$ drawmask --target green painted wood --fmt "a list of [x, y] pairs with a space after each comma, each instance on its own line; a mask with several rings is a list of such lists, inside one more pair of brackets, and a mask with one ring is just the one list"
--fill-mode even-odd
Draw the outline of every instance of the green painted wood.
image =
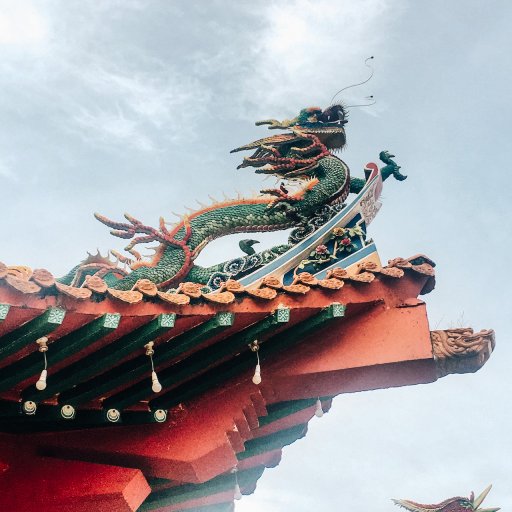
[[[164, 389], [177, 385], [198, 373], [206, 370], [220, 360], [230, 355], [234, 355], [240, 351], [246, 349], [248, 344], [256, 340], [260, 340], [288, 322], [290, 317], [290, 310], [286, 308], [278, 308], [271, 315], [226, 339], [212, 346], [208, 347], [193, 354], [189, 357], [164, 370], [158, 372], [158, 378]], [[107, 399], [103, 404], [104, 408], [114, 407], [120, 410], [152, 395], [150, 367], [147, 371], [148, 376], [146, 380], [138, 382]]]
[[[200, 506], [196, 507], [192, 507], [180, 510], [179, 512], [184, 512], [186, 509], [186, 512], [234, 512], [233, 499], [231, 500], [227, 502], [217, 503], [210, 505]], [[150, 504], [148, 509], [140, 508], [139, 507], [138, 512], [145, 510], [154, 510], [160, 508]], [[154, 491], [158, 493], [158, 490]], [[144, 508], [144, 505], [140, 506]], [[159, 512], [161, 512], [161, 507]]]
[[218, 503], [210, 505], [197, 507], [187, 508], [187, 512], [233, 512], [233, 501], [231, 500], [228, 502]]
[[4, 321], [6, 319], [10, 309], [10, 305], [8, 304], [1, 303], [0, 306], [0, 322]]
[[266, 425], [305, 409], [314, 406], [316, 402], [316, 398], [306, 399], [287, 401], [269, 405], [267, 407], [268, 416], [260, 417], [259, 420], [260, 427]]
[[244, 443], [245, 451], [237, 454], [237, 458], [239, 461], [275, 450], [280, 449], [294, 442], [304, 436], [307, 430], [307, 423], [305, 423], [262, 437], [249, 440]]
[[[255, 367], [255, 355], [248, 349], [233, 360], [230, 360], [206, 372], [195, 379], [168, 392], [154, 399], [149, 402], [150, 407], [156, 409], [160, 408], [165, 409], [175, 406], [185, 401], [190, 400], [236, 375]], [[343, 318], [346, 310], [345, 304], [334, 303], [323, 310], [300, 323], [295, 325], [264, 342], [259, 352], [260, 360], [264, 362], [268, 358], [279, 352], [301, 342], [304, 338], [325, 327], [332, 322]], [[262, 364], [262, 378], [265, 379], [265, 368]]]
[[[173, 482], [173, 480], [164, 478], [156, 477], [146, 476], [146, 479], [151, 488], [154, 489], [163, 485]], [[174, 480], [174, 482], [179, 482]]]
[[[195, 499], [227, 491], [232, 489], [234, 491], [236, 480], [234, 474], [225, 474], [214, 478], [202, 484], [187, 484], [159, 491], [152, 492], [138, 510], [140, 512], [146, 512], [157, 509], [179, 504]], [[261, 465], [253, 468], [238, 472], [236, 477], [241, 488], [253, 486], [263, 473], [265, 467]]]
[[52, 432], [98, 428], [114, 427], [124, 425], [140, 425], [152, 423], [158, 423], [152, 411], [127, 411], [123, 412], [119, 421], [115, 423], [109, 422], [106, 417], [105, 410], [85, 410], [77, 409], [74, 419], [64, 419], [61, 414], [61, 405], [37, 404], [36, 414], [29, 416], [22, 412], [22, 403], [9, 403], [7, 407], [1, 403], [0, 410], [0, 432], [21, 433]]
[[[150, 359], [141, 350], [141, 355], [112, 368], [108, 371], [61, 393], [59, 397], [59, 403], [69, 403], [75, 406], [95, 398], [107, 395], [109, 391], [128, 382], [134, 381], [146, 374], [151, 375]], [[199, 345], [209, 338], [233, 325], [235, 314], [222, 312], [205, 322], [171, 339], [166, 343], [155, 347], [154, 361], [156, 365], [161, 362], [181, 355]]]
[[10, 419], [11, 418], [15, 418], [21, 416], [22, 412], [21, 409], [21, 405], [19, 402], [5, 401], [0, 401], [0, 423], [6, 418]]
[[[48, 367], [48, 384], [50, 384], [52, 376], [51, 373], [52, 366], [84, 348], [91, 343], [98, 340], [119, 326], [120, 315], [116, 313], [107, 313], [101, 317], [60, 338], [49, 345], [49, 349], [47, 353]], [[0, 390], [3, 391], [8, 389], [14, 385], [40, 372], [44, 368], [43, 356], [40, 352], [36, 351], [4, 368], [0, 378]]]
[[[40, 315], [1, 337], [0, 338], [0, 358], [4, 358], [22, 349], [31, 343], [35, 343], [37, 339], [50, 333], [62, 324], [66, 313], [63, 309], [57, 308], [50, 308]], [[6, 316], [8, 314], [8, 310], [3, 309]]]
[[64, 368], [51, 376], [46, 389], [42, 391], [37, 391], [32, 384], [23, 391], [22, 396], [24, 400], [43, 400], [74, 386], [108, 370], [111, 366], [115, 366], [116, 362], [126, 357], [126, 355], [135, 350], [143, 351], [145, 344], [161, 335], [175, 326], [176, 314], [160, 314], [154, 319], [95, 352]]

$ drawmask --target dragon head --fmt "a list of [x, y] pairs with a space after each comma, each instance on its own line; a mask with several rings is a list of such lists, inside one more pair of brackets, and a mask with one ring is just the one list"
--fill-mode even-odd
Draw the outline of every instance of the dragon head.
[[256, 122], [256, 125], [270, 125], [268, 129], [278, 129], [299, 128], [302, 132], [316, 135], [327, 148], [332, 149], [340, 149], [345, 145], [346, 141], [344, 126], [347, 122], [347, 112], [343, 105], [339, 104], [334, 104], [323, 110], [319, 107], [310, 107], [302, 109], [296, 117], [290, 120], [279, 121], [274, 119], [269, 119]]
[[269, 119], [256, 122], [256, 125], [269, 125], [269, 129], [278, 129], [289, 130], [288, 133], [278, 134], [255, 141], [232, 150], [232, 153], [244, 150], [256, 150], [251, 157], [245, 157], [243, 162], [236, 168], [255, 167], [257, 173], [269, 174], [286, 179], [297, 179], [312, 178], [319, 165], [319, 160], [330, 155], [330, 150], [338, 150], [344, 147], [346, 139], [344, 126], [347, 122], [347, 114], [345, 109], [340, 103], [329, 107], [324, 110], [318, 107], [303, 108], [296, 117], [290, 120], [279, 121], [275, 119]]
[[473, 492], [471, 494], [469, 498], [461, 497], [454, 497], [446, 500], [438, 504], [427, 505], [418, 503], [408, 500], [403, 500], [393, 499], [394, 503], [402, 507], [411, 512], [497, 512], [501, 508], [479, 508], [482, 503], [489, 492], [492, 486], [489, 486], [475, 499]]

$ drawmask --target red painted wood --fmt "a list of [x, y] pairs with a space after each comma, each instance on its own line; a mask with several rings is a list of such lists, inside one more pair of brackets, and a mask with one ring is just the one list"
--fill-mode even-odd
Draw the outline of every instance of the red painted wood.
[[55, 512], [56, 510], [70, 512], [134, 512], [150, 493], [150, 488], [141, 472], [135, 469], [131, 469], [73, 461], [66, 461], [33, 456], [17, 459], [0, 477], [0, 510], [16, 512]]
[[[0, 511], [33, 512], [65, 511], [70, 512], [127, 512], [136, 510], [150, 492], [145, 476], [169, 479], [169, 488], [183, 483], [202, 483], [227, 472], [237, 464], [236, 454], [244, 450], [244, 441], [277, 432], [308, 421], [314, 414], [313, 406], [261, 427], [258, 419], [267, 415], [267, 405], [278, 402], [395, 386], [432, 382], [436, 377], [425, 307], [415, 299], [427, 279], [419, 275], [397, 280], [378, 280], [370, 285], [348, 283], [338, 292], [311, 292], [297, 299], [287, 295], [279, 296], [279, 302], [292, 308], [292, 324], [307, 317], [336, 300], [349, 305], [349, 315], [306, 339], [297, 340], [297, 345], [262, 362], [263, 385], [257, 386], [251, 383], [252, 370], [184, 406], [184, 411], [180, 418], [166, 423], [54, 433], [13, 436], [0, 434]], [[224, 308], [212, 305], [186, 306], [180, 309], [181, 314], [192, 315], [179, 323], [191, 325], [203, 321], [220, 309], [247, 314], [238, 327], [254, 322], [274, 309], [277, 303], [246, 299]], [[94, 315], [99, 309], [129, 315], [149, 315], [173, 311], [168, 305], [148, 303], [131, 306], [106, 299], [102, 304], [73, 302], [73, 308], [83, 315]], [[159, 509], [166, 512], [232, 501], [232, 490]], [[282, 450], [273, 450], [241, 461], [238, 465], [240, 471], [261, 465], [271, 467], [279, 462]], [[25, 297], [25, 301], [36, 307], [53, 305], [54, 298]], [[368, 304], [378, 300], [382, 302], [368, 311]], [[12, 292], [14, 299], [21, 303], [21, 298]]]

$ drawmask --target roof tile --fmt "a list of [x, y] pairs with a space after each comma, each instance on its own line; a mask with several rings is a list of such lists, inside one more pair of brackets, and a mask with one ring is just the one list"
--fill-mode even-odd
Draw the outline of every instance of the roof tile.
[[168, 303], [179, 306], [186, 305], [190, 304], [190, 297], [187, 295], [179, 293], [175, 293], [163, 292], [158, 291], [158, 297], [162, 300]]
[[127, 290], [127, 291], [108, 288], [107, 293], [112, 297], [116, 299], [127, 303], [134, 304], [140, 303], [143, 299], [143, 295], [141, 292], [134, 290]]
[[246, 290], [249, 295], [255, 298], [267, 300], [271, 300], [275, 298], [277, 295], [277, 290], [272, 288], [266, 287], [262, 287], [264, 288], [252, 289], [248, 289]]
[[45, 269], [35, 269], [31, 276], [31, 280], [35, 282], [38, 285], [43, 288], [49, 288], [55, 286], [55, 279], [53, 275], [49, 271]]
[[222, 304], [229, 304], [234, 302], [235, 298], [234, 294], [229, 291], [222, 291], [224, 292], [212, 293], [203, 293], [202, 296], [205, 299], [210, 302]]
[[55, 285], [58, 291], [68, 296], [78, 300], [85, 300], [90, 298], [92, 294], [91, 290], [87, 288], [79, 288], [71, 286], [56, 282]]
[[322, 288], [326, 289], [337, 290], [341, 289], [344, 285], [344, 281], [341, 280], [333, 277], [331, 278], [320, 280], [318, 280], [318, 285]]
[[108, 286], [103, 279], [97, 276], [91, 276], [87, 275], [84, 282], [83, 287], [90, 289], [92, 292], [100, 294], [106, 294]]
[[148, 279], [139, 279], [135, 284], [131, 290], [136, 290], [140, 292], [144, 295], [149, 297], [153, 297], [157, 296], [158, 290], [157, 285]]
[[283, 290], [289, 293], [296, 294], [305, 294], [310, 291], [310, 287], [303, 284], [290, 284], [292, 285], [287, 285], [283, 286]]
[[10, 275], [5, 276], [5, 280], [9, 286], [25, 294], [34, 294], [40, 292], [41, 288], [36, 283]]

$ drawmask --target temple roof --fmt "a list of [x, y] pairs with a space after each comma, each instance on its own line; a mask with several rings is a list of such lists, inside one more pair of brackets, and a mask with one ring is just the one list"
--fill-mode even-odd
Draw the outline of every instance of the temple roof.
[[[222, 512], [231, 510], [237, 482], [243, 494], [251, 493], [264, 469], [279, 464], [282, 447], [306, 435], [308, 420], [329, 410], [332, 397], [344, 393], [431, 382], [450, 373], [475, 372], [487, 361], [494, 347], [494, 332], [463, 329], [430, 332], [424, 302], [416, 296], [432, 291], [435, 281], [433, 262], [421, 254], [407, 259], [396, 258], [383, 267], [367, 261], [351, 272], [335, 267], [324, 280], [303, 272], [287, 287], [275, 278], [266, 277], [258, 288], [245, 288], [237, 281], [228, 281], [218, 293], [204, 293], [199, 284], [183, 283], [173, 292], [163, 292], [142, 279], [129, 291], [111, 290], [101, 278], [92, 277], [79, 288], [59, 284], [48, 271], [0, 265], [0, 446], [5, 443], [3, 466], [11, 486], [23, 480], [24, 467], [43, 465], [48, 479], [69, 475], [69, 481], [54, 497], [39, 478], [33, 480], [40, 505], [57, 498], [79, 512], [85, 512], [97, 501], [121, 510]], [[83, 485], [82, 474], [101, 483], [76, 500], [66, 490]], [[251, 380], [257, 363], [263, 382]], [[47, 368], [44, 386], [40, 386], [42, 368]], [[21, 452], [12, 451], [12, 446], [23, 446]], [[153, 388], [155, 376], [161, 389]]]

